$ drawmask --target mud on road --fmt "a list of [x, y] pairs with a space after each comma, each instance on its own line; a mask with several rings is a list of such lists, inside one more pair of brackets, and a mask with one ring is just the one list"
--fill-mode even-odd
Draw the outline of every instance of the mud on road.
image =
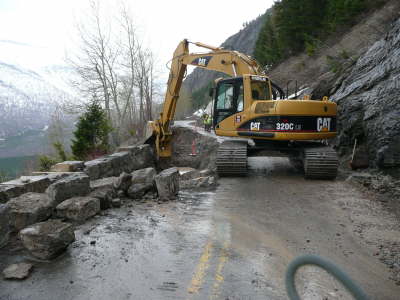
[[[289, 165], [286, 158], [250, 158], [252, 174], [245, 178], [221, 178], [216, 191], [182, 191], [178, 200], [169, 202], [133, 202], [127, 199], [121, 208], [108, 210], [78, 228], [76, 241], [64, 255], [51, 262], [35, 262], [35, 270], [26, 281], [0, 281], [0, 299], [231, 299], [287, 299], [284, 287], [284, 273], [288, 263], [298, 255], [309, 253], [322, 255], [340, 266], [361, 285], [372, 299], [398, 299], [400, 294], [399, 278], [395, 271], [399, 269], [399, 254], [389, 250], [398, 246], [399, 221], [382, 204], [343, 180], [331, 181], [306, 180]], [[297, 283], [304, 299], [350, 299], [342, 287], [324, 272], [312, 267], [305, 267]], [[0, 250], [0, 270], [12, 262], [19, 261], [27, 255], [16, 243], [14, 249]]]

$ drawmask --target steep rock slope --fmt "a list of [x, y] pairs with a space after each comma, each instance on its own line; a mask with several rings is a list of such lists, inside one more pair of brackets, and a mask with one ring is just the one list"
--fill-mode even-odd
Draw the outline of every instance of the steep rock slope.
[[400, 167], [400, 17], [385, 36], [374, 44], [365, 54], [360, 57], [345, 77], [331, 98], [338, 103], [339, 111], [339, 130], [338, 143], [339, 147], [350, 147], [356, 138], [366, 145], [371, 165], [377, 167]]
[[[245, 27], [242, 30], [228, 38], [226, 41], [221, 44], [221, 46], [227, 49], [235, 50], [249, 55], [253, 54], [254, 49], [257, 38], [263, 24], [265, 13], [251, 22]], [[192, 92], [197, 90], [203, 87], [216, 78], [221, 76], [221, 73], [197, 68], [189, 75], [188, 75], [184, 82], [185, 88]], [[206, 43], [208, 41], [203, 41]]]

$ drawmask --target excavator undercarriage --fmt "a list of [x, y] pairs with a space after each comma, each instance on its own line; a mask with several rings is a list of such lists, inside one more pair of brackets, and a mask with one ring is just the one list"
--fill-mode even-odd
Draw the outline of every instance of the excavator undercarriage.
[[314, 179], [333, 179], [337, 177], [338, 159], [336, 152], [332, 147], [316, 142], [287, 142], [265, 141], [255, 140], [254, 145], [249, 144], [248, 141], [234, 140], [229, 140], [222, 143], [219, 148], [216, 161], [217, 171], [220, 176], [246, 176], [248, 171], [248, 166], [247, 161], [248, 157], [266, 156], [271, 157], [277, 156], [280, 157], [284, 156], [288, 157], [293, 166], [303, 171], [305, 178]]

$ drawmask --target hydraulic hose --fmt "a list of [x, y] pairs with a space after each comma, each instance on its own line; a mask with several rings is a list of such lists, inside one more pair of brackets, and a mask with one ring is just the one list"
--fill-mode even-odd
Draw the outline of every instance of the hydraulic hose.
[[340, 282], [353, 296], [357, 300], [364, 300], [369, 299], [362, 289], [343, 271], [337, 266], [331, 262], [316, 255], [303, 255], [293, 260], [289, 265], [286, 272], [285, 280], [286, 288], [289, 299], [294, 300], [301, 300], [296, 289], [295, 281], [295, 277], [296, 273], [300, 267], [307, 265], [314, 265], [319, 267], [325, 270]]

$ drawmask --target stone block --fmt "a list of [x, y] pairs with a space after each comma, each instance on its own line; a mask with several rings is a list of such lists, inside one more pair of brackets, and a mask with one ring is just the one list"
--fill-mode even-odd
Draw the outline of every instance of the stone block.
[[58, 163], [51, 167], [51, 171], [54, 172], [76, 172], [83, 171], [84, 167], [84, 162], [82, 161], [63, 161], [65, 162]]
[[74, 197], [64, 201], [58, 205], [57, 205], [56, 209], [58, 217], [63, 218], [74, 221], [80, 223], [84, 222], [87, 219], [97, 214], [100, 210], [100, 200], [96, 198], [92, 197]]
[[38, 176], [21, 176], [20, 178], [16, 179], [4, 183], [2, 184], [8, 185], [17, 186], [21, 187], [24, 191], [26, 194], [26, 192], [30, 192], [43, 193], [51, 183], [50, 178], [46, 175], [40, 175]]
[[32, 224], [43, 221], [47, 220], [51, 216], [54, 206], [54, 202], [47, 194], [43, 193], [27, 193], [18, 197], [11, 199], [8, 203], [10, 210], [10, 216], [11, 220], [10, 224], [13, 231], [19, 231], [24, 228]]
[[177, 168], [173, 167], [162, 171], [162, 172], [155, 176], [155, 181], [158, 193], [160, 200], [164, 200], [164, 201], [172, 199], [175, 199], [179, 191], [179, 172]]
[[132, 149], [130, 149], [130, 153], [132, 157], [132, 170], [128, 170], [131, 171], [141, 169], [149, 167], [154, 167], [155, 163], [154, 154], [152, 149], [150, 145], [146, 144], [132, 147]]
[[114, 175], [114, 170], [113, 172], [111, 160], [107, 157], [102, 157], [97, 159], [85, 162], [85, 173], [89, 176], [91, 180], [94, 180], [102, 178], [109, 177]]
[[20, 231], [20, 238], [25, 248], [34, 256], [40, 259], [44, 259], [46, 260], [54, 258], [60, 254], [75, 240], [74, 227], [72, 224], [63, 222], [59, 220], [50, 220], [34, 224]]
[[109, 187], [114, 187], [114, 182], [119, 178], [117, 177], [108, 177], [99, 179], [96, 180], [90, 181], [90, 187], [92, 191], [100, 188]]
[[55, 202], [55, 206], [56, 205], [69, 198], [77, 196], [83, 196], [87, 195], [90, 191], [90, 179], [86, 174], [82, 173], [76, 173], [68, 176], [59, 180], [52, 184], [47, 188], [46, 192], [51, 198]]
[[114, 176], [118, 176], [123, 172], [130, 172], [132, 169], [132, 157], [129, 152], [118, 152], [111, 154], [109, 157], [114, 172], [113, 174]]

